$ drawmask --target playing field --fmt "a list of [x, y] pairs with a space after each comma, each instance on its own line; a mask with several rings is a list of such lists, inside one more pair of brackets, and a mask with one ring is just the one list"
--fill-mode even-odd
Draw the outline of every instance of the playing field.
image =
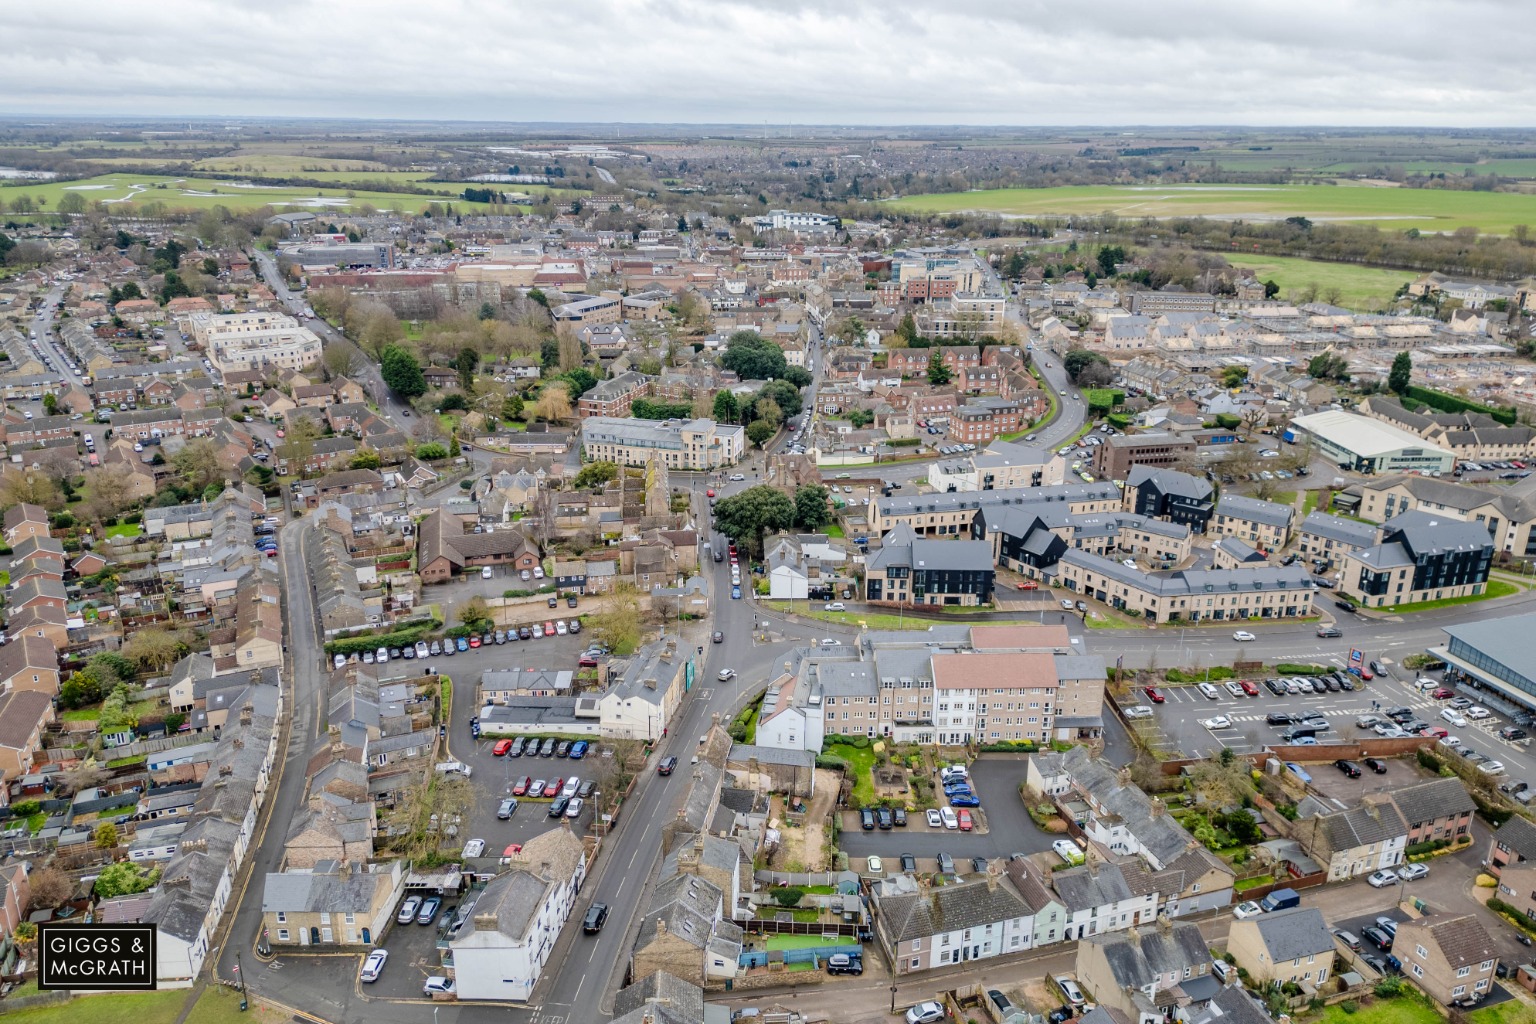
[[1318, 221], [1354, 221], [1397, 229], [1416, 228], [1424, 232], [1448, 232], [1465, 225], [1501, 235], [1517, 224], [1536, 225], [1536, 195], [1387, 188], [1313, 185], [1150, 185], [1146, 186], [1081, 186], [1035, 189], [1006, 189], [913, 196], [890, 202], [896, 208], [928, 212], [989, 212], [1027, 216], [1112, 213], [1127, 218], [1203, 217], [1222, 220], [1267, 220], [1299, 215]]
[[1400, 285], [1418, 276], [1411, 272], [1357, 266], [1350, 264], [1285, 257], [1244, 254], [1222, 253], [1228, 262], [1236, 266], [1251, 268], [1261, 281], [1274, 281], [1280, 288], [1279, 298], [1283, 298], [1292, 290], [1300, 291], [1312, 287], [1317, 289], [1319, 298], [1332, 287], [1340, 290], [1339, 304], [1352, 310], [1373, 312], [1387, 308]]
[[0, 199], [9, 204], [22, 194], [44, 202], [44, 210], [54, 210], [63, 196], [75, 191], [89, 202], [101, 202], [111, 207], [129, 204], [161, 203], [171, 210], [186, 209], [197, 210], [223, 206], [236, 211], [268, 206], [317, 211], [331, 209], [343, 211], [369, 204], [381, 210], [397, 209], [408, 212], [418, 212], [431, 202], [451, 202], [464, 187], [441, 183], [442, 195], [426, 196], [325, 187], [250, 186], [224, 180], [117, 173], [85, 179], [0, 188]]

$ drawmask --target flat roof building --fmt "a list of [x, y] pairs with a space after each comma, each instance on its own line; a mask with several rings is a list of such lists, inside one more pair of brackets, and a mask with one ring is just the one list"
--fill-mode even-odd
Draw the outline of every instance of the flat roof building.
[[582, 422], [583, 455], [591, 461], [603, 460], [622, 465], [646, 465], [652, 455], [659, 455], [667, 469], [706, 470], [733, 465], [743, 456], [745, 439], [744, 428], [738, 425], [719, 424], [709, 419], [655, 421], [594, 416]]
[[1342, 468], [1364, 473], [1407, 471], [1450, 473], [1454, 467], [1456, 456], [1452, 451], [1432, 444], [1420, 437], [1387, 423], [1351, 412], [1333, 410], [1297, 417], [1292, 421], [1291, 430], [1299, 438], [1310, 438], [1323, 454]]
[[1536, 709], [1536, 666], [1532, 663], [1530, 637], [1536, 634], [1536, 612], [1511, 617], [1471, 621], [1442, 627], [1448, 638], [1444, 646], [1431, 648], [1430, 652], [1448, 662], [1447, 679], [1469, 678], [1493, 690], [1527, 710]]

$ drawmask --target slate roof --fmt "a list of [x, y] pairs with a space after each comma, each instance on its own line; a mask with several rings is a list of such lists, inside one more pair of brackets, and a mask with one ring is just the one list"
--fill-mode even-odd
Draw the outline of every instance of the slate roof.
[[[527, 870], [512, 870], [499, 875], [490, 882], [475, 904], [475, 917], [490, 915], [495, 917], [497, 932], [511, 939], [520, 940], [526, 935], [530, 924], [545, 900], [550, 883]], [[461, 932], [461, 938], [467, 939], [480, 929]]]
[[375, 873], [338, 868], [335, 862], [322, 862], [311, 872], [267, 873], [263, 893], [262, 912], [318, 912], [366, 914], [375, 906], [375, 895], [380, 887], [389, 887], [393, 881], [387, 872]]
[[[1207, 501], [1213, 496], [1214, 488], [1208, 481], [1182, 472], [1143, 465], [1131, 466], [1126, 482], [1127, 488], [1144, 486], [1150, 483], [1162, 494], [1176, 495], [1193, 500]], [[1166, 443], [1168, 436], [1163, 434], [1159, 439], [1159, 443]], [[1146, 435], [1150, 437], [1159, 437], [1158, 435]]]
[[1320, 909], [1313, 907], [1296, 906], [1287, 909], [1264, 914], [1245, 923], [1256, 927], [1272, 960], [1277, 963], [1312, 954], [1334, 951], [1334, 941]]
[[1181, 921], [1166, 930], [1159, 928], [1136, 933], [1118, 932], [1084, 938], [1081, 942], [1100, 946], [1116, 982], [1123, 990], [1145, 990], [1154, 985], [1160, 975], [1173, 974], [1181, 977], [1186, 969], [1211, 962], [1211, 954], [1196, 924]]
[[1476, 805], [1459, 778], [1438, 778], [1390, 792], [1391, 798], [1407, 821], [1414, 823], [1427, 822], [1476, 811]]
[[[1222, 989], [1199, 1013], [1190, 1019], [1189, 1024], [1273, 1024], [1271, 1019], [1242, 986], [1231, 986]], [[1087, 1021], [1086, 1015], [1082, 1020]]]
[[650, 1009], [656, 1024], [702, 1024], [704, 1017], [703, 991], [700, 987], [664, 971], [657, 971], [618, 992], [613, 1003], [617, 1021], [627, 1021], [627, 1015], [634, 1014], [634, 1021], [640, 1021]]
[[904, 893], [880, 899], [880, 921], [892, 944], [930, 936], [942, 932], [981, 927], [1006, 920], [1030, 915], [1032, 910], [1009, 882], [1000, 882], [994, 886], [984, 880], [941, 887], [926, 892]]
[[1389, 519], [1382, 527], [1384, 539], [1399, 542], [1415, 556], [1420, 557], [1456, 551], [1483, 550], [1492, 548], [1492, 540], [1485, 526], [1475, 522], [1468, 522], [1416, 509]]
[[1275, 527], [1287, 527], [1291, 523], [1295, 510], [1289, 506], [1241, 495], [1223, 494], [1216, 507], [1216, 514], [1222, 515]]
[[1330, 850], [1337, 852], [1385, 842], [1407, 834], [1407, 824], [1396, 807], [1388, 802], [1361, 806], [1321, 816], [1319, 828]]
[[1061, 766], [1080, 793], [1091, 794], [1104, 814], [1118, 818], [1157, 867], [1169, 865], [1195, 845], [1193, 838], [1179, 823], [1166, 814], [1156, 813], [1151, 799], [1135, 785], [1121, 783], [1113, 770], [1103, 762], [1092, 757], [1084, 748], [1076, 747], [1062, 756]]
[[1060, 901], [1067, 910], [1074, 913], [1133, 898], [1138, 894], [1132, 890], [1120, 865], [1107, 863], [1095, 866], [1083, 865], [1053, 873], [1052, 881]]

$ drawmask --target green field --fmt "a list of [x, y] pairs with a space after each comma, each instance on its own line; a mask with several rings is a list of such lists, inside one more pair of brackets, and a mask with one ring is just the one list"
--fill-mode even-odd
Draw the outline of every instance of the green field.
[[[116, 173], [80, 180], [0, 187], [0, 199], [8, 204], [24, 194], [44, 203], [44, 211], [56, 208], [60, 198], [73, 190], [90, 202], [104, 202], [108, 209], [159, 202], [169, 208], [199, 210], [222, 206], [237, 211], [269, 206], [322, 212], [326, 210], [346, 211], [367, 203], [384, 210], [398, 208], [406, 212], [419, 212], [430, 203], [451, 201], [449, 196], [426, 196], [331, 188], [267, 186], [244, 187], [234, 182], [212, 179]], [[453, 185], [443, 184], [442, 189], [453, 189]]]
[[1222, 255], [1234, 266], [1251, 268], [1260, 281], [1274, 281], [1281, 289], [1279, 296], [1283, 298], [1288, 292], [1316, 286], [1320, 294], [1332, 287], [1338, 288], [1341, 293], [1339, 304], [1353, 310], [1372, 312], [1386, 308], [1399, 286], [1415, 277], [1412, 272], [1387, 270], [1340, 263], [1294, 258], [1231, 253]]
[[[80, 997], [64, 1003], [6, 1012], [6, 1019], [20, 1024], [163, 1024], [174, 1024], [189, 995], [184, 989], [151, 992], [129, 992]], [[187, 1017], [187, 1024], [268, 1024], [284, 1019], [282, 1013], [251, 998], [249, 1011], [239, 1011], [239, 994], [223, 988], [211, 987], [203, 992]], [[16, 991], [19, 996], [36, 995], [35, 987], [30, 984]]]
[[1204, 217], [1214, 219], [1268, 220], [1300, 215], [1319, 221], [1358, 221], [1396, 229], [1416, 228], [1425, 232], [1449, 232], [1464, 225], [1503, 235], [1515, 224], [1536, 224], [1536, 195], [1320, 185], [1150, 185], [1146, 186], [1076, 186], [1036, 189], [1004, 189], [911, 196], [890, 202], [899, 209], [939, 213], [958, 212], [991, 212], [1024, 216], [1110, 213], [1129, 218]]

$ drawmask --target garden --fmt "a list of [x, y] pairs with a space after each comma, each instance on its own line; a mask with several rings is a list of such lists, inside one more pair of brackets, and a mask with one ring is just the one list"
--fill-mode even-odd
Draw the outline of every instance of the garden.
[[897, 806], [919, 811], [939, 806], [931, 772], [935, 765], [920, 747], [861, 736], [828, 735], [824, 743], [822, 754], [816, 760], [816, 767], [843, 771], [847, 805], [851, 807]]

